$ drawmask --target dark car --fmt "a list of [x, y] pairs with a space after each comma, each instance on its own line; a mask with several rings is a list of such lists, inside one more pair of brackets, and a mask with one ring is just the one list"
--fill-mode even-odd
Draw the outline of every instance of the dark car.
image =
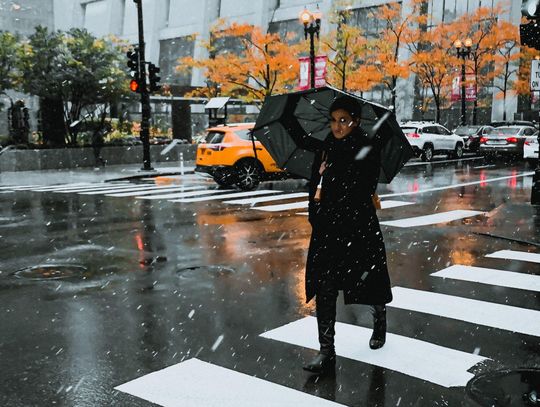
[[493, 127], [514, 126], [523, 126], [538, 127], [538, 124], [535, 122], [523, 120], [511, 120], [509, 121], [494, 121], [489, 124]]
[[474, 152], [478, 152], [480, 144], [481, 137], [489, 134], [493, 131], [494, 127], [489, 125], [468, 125], [464, 126], [458, 126], [453, 132], [463, 139], [465, 149]]
[[481, 138], [479, 152], [487, 156], [502, 155], [512, 155], [518, 157], [523, 157], [524, 145], [526, 138], [536, 133], [535, 127], [515, 125], [517, 126], [509, 126], [495, 127], [491, 134], [486, 135]]

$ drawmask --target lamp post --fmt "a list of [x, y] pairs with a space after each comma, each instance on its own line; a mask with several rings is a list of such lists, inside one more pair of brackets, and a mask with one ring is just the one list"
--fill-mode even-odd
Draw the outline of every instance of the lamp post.
[[470, 56], [472, 44], [472, 40], [468, 37], [463, 44], [459, 39], [454, 42], [454, 46], [456, 49], [457, 56], [462, 59], [461, 80], [461, 113], [460, 124], [464, 126], [466, 123], [466, 88], [465, 84], [466, 80], [466, 71], [465, 60]]
[[309, 34], [310, 40], [310, 79], [311, 89], [315, 88], [315, 54], [314, 37], [316, 35], [318, 40], [319, 38], [322, 14], [317, 5], [317, 10], [312, 13], [305, 8], [300, 15], [300, 20], [304, 26], [304, 33], [306, 41]]

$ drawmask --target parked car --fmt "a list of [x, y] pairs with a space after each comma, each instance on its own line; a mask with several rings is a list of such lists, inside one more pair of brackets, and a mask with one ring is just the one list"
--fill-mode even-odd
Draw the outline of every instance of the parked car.
[[538, 127], [537, 126], [535, 122], [524, 120], [512, 120], [508, 121], [495, 121], [490, 123], [491, 126], [496, 127], [518, 126]]
[[217, 184], [224, 186], [236, 185], [243, 190], [250, 190], [255, 188], [261, 181], [279, 175], [285, 176], [285, 172], [279, 168], [266, 149], [259, 141], [255, 141], [256, 157], [250, 133], [255, 123], [234, 124], [213, 127], [208, 129], [204, 140], [199, 141], [196, 157], [196, 172], [203, 175], [211, 176]]
[[479, 152], [489, 157], [497, 155], [509, 155], [521, 157], [523, 156], [525, 140], [528, 136], [531, 136], [536, 133], [535, 127], [514, 125], [515, 126], [510, 126], [496, 127], [492, 133], [481, 138]]
[[485, 135], [489, 134], [493, 131], [494, 127], [489, 125], [467, 125], [463, 126], [458, 126], [453, 132], [463, 139], [465, 149], [474, 152], [478, 152], [479, 147], [480, 143], [480, 138]]
[[463, 156], [464, 142], [462, 138], [453, 133], [443, 126], [439, 124], [431, 122], [415, 122], [412, 121], [401, 124], [401, 127], [417, 156], [421, 157], [422, 161], [431, 161], [436, 153], [444, 153], [456, 158], [460, 158]]
[[523, 155], [524, 159], [528, 162], [530, 166], [534, 168], [537, 164], [539, 148], [538, 139], [538, 131], [535, 134], [526, 138], [524, 144]]

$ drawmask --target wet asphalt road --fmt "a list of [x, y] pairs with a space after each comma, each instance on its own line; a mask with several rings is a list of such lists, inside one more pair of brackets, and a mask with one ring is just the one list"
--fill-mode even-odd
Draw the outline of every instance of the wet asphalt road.
[[[362, 361], [362, 352], [374, 352], [359, 341], [360, 359], [338, 357], [336, 376], [316, 378], [302, 371], [301, 365], [316, 353], [307, 347], [259, 336], [263, 333], [314, 314], [314, 304], [304, 304], [303, 271], [311, 227], [301, 209], [270, 212], [257, 209], [261, 206], [300, 202], [303, 198], [243, 205], [224, 203], [229, 198], [183, 203], [160, 199], [143, 199], [65, 192], [0, 189], [0, 261], [0, 406], [159, 406], [114, 388], [129, 381], [194, 358], [301, 392], [348, 406], [475, 406], [463, 386], [446, 386], [420, 378], [421, 364], [407, 373]], [[448, 222], [408, 227], [383, 226], [392, 286], [510, 306], [514, 309], [540, 311], [539, 291], [429, 275], [456, 264], [503, 270], [540, 278], [540, 265], [536, 262], [484, 257], [501, 249], [540, 254], [540, 247], [488, 236], [484, 233], [535, 242], [540, 242], [540, 207], [530, 206], [531, 169], [523, 163], [487, 163], [477, 159], [407, 166], [392, 184], [378, 187], [383, 200], [404, 201], [411, 204], [381, 210], [378, 217], [384, 222], [457, 210], [479, 211], [483, 213]], [[540, 368], [539, 336], [410, 309], [401, 305], [388, 308], [388, 332], [487, 359], [469, 369], [475, 374], [506, 368], [529, 367]], [[192, 175], [137, 181], [144, 185], [200, 187], [212, 190], [216, 185]], [[338, 322], [371, 328], [368, 308], [344, 306], [340, 298], [338, 302]], [[263, 183], [258, 189], [280, 190], [286, 193], [306, 192], [304, 181], [292, 180]], [[30, 268], [39, 265], [64, 267], [67, 278], [53, 278]], [[405, 345], [391, 351], [393, 361], [413, 351]], [[206, 388], [211, 395], [217, 383], [209, 379]], [[315, 337], [315, 331], [303, 332], [298, 336]], [[225, 407], [239, 403], [223, 401]], [[263, 393], [258, 405], [265, 406]]]

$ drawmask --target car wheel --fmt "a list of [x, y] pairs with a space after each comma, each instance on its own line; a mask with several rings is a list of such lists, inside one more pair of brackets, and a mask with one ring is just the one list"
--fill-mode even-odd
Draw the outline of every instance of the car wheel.
[[259, 165], [257, 161], [253, 160], [243, 160], [235, 165], [236, 173], [236, 185], [242, 190], [248, 191], [256, 188], [259, 184], [261, 180], [262, 172]]
[[234, 170], [232, 168], [228, 169], [223, 168], [216, 170], [216, 171], [213, 176], [214, 181], [220, 186], [229, 187], [233, 186], [236, 183], [237, 179], [236, 179]]
[[460, 143], [459, 142], [456, 146], [452, 155], [454, 156], [452, 157], [459, 159], [463, 157], [463, 145]]
[[434, 154], [433, 146], [429, 145], [425, 145], [422, 151], [421, 157], [422, 161], [427, 162], [431, 162], [433, 158], [433, 152]]

